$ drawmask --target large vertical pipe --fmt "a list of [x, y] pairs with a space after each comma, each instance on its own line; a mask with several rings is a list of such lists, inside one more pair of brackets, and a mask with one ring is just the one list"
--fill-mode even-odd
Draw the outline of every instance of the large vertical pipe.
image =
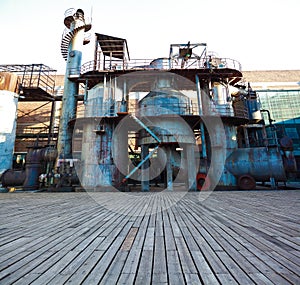
[[210, 115], [210, 88], [209, 86], [210, 84], [208, 80], [203, 80], [200, 82], [201, 90], [201, 95], [202, 111], [202, 115]]
[[99, 36], [95, 35], [95, 48], [94, 57], [94, 61], [93, 70], [96, 71], [97, 69], [97, 63], [98, 47], [98, 37]]
[[[202, 98], [207, 96], [205, 92], [201, 92], [200, 82], [198, 74], [197, 73], [195, 77], [196, 81], [197, 98], [198, 102], [198, 110], [199, 116], [203, 116], [203, 105], [204, 105], [206, 101]], [[201, 121], [200, 124], [201, 141], [202, 149], [202, 157], [205, 159], [207, 159], [206, 139], [205, 136], [205, 130], [203, 121]]]
[[[142, 191], [148, 191], [150, 190], [149, 175], [149, 159], [143, 163], [141, 167], [142, 171], [141, 184], [142, 187], [141, 188]], [[149, 154], [149, 145], [147, 145], [143, 144], [142, 146], [141, 144], [141, 160], [143, 161]]]
[[55, 107], [56, 101], [52, 101], [50, 117], [49, 127], [48, 136], [47, 144], [49, 145], [51, 141], [52, 138], [53, 140], [54, 133], [53, 124], [54, 126], [55, 114]]
[[82, 51], [84, 36], [84, 28], [85, 24], [84, 19], [84, 15], [82, 10], [78, 9], [76, 13], [73, 16], [73, 20], [70, 25], [70, 33], [74, 34], [72, 39], [69, 44], [68, 51], [68, 55], [66, 67], [66, 71], [64, 83], [64, 91], [62, 99], [62, 106], [60, 118], [59, 134], [57, 147], [58, 149], [59, 158], [70, 158], [72, 151], [71, 144], [72, 146], [72, 129], [69, 125], [70, 121], [76, 118], [76, 114], [77, 102], [76, 96], [78, 93], [78, 86], [77, 82], [74, 82], [69, 79], [70, 72], [76, 72], [76, 75], [80, 73], [81, 62], [82, 56]]
[[122, 98], [121, 103], [120, 112], [128, 112], [128, 105], [129, 105], [127, 101], [124, 99], [127, 98], [127, 89], [126, 82], [124, 79], [122, 93]]
[[196, 86], [197, 96], [198, 106], [198, 110], [199, 116], [202, 116], [203, 114], [202, 104], [201, 93], [200, 83], [198, 74], [197, 73], [195, 77], [196, 81]]
[[196, 191], [196, 175], [198, 167], [196, 166], [195, 153], [194, 149], [194, 145], [190, 144], [186, 144], [185, 150], [186, 152], [187, 170], [187, 175], [188, 175], [187, 179], [188, 189], [192, 191]]
[[115, 183], [116, 185], [120, 185], [123, 180], [128, 172], [129, 161], [128, 158], [128, 129], [125, 127], [118, 129], [118, 132], [115, 132], [113, 136], [113, 156], [114, 162], [117, 167], [117, 168], [115, 172]]
[[172, 162], [172, 149], [169, 147], [167, 147], [165, 148], [167, 160], [166, 167], [166, 184], [167, 190], [173, 191], [173, 179]]

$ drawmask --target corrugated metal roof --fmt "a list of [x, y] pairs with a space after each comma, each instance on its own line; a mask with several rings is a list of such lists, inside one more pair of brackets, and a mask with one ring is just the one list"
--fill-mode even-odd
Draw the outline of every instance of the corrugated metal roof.
[[102, 51], [105, 56], [109, 56], [120, 59], [123, 59], [127, 57], [129, 60], [129, 55], [127, 43], [126, 39], [124, 39], [116, 37], [96, 33], [97, 40], [100, 45]]

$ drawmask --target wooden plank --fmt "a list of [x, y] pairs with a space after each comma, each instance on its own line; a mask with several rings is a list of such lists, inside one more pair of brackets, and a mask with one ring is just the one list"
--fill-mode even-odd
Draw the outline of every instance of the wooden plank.
[[222, 284], [234, 285], [239, 284], [230, 273], [218, 273], [217, 272], [216, 277], [220, 282]]
[[238, 283], [244, 285], [249, 284], [249, 285], [253, 284], [253, 281], [239, 266], [226, 252], [222, 252], [220, 251], [216, 253], [224, 263], [229, 270], [229, 271]]
[[[84, 268], [86, 264], [91, 262], [91, 260], [94, 260], [95, 254], [94, 256], [94, 251], [103, 240], [105, 238], [101, 237], [98, 237], [94, 239], [94, 241], [83, 251], [79, 251], [77, 256], [62, 270], [52, 279], [51, 283], [54, 284], [62, 284], [68, 280], [77, 270]], [[103, 251], [101, 251], [102, 255]]]
[[204, 283], [205, 284], [219, 284], [219, 282], [216, 277], [214, 273], [204, 257], [201, 252], [202, 251], [192, 251], [191, 254], [195, 262], [195, 264], [197, 268], [201, 279]]
[[83, 282], [89, 275], [92, 271], [96, 264], [98, 264], [99, 260], [100, 260], [104, 253], [105, 252], [100, 250], [96, 250], [92, 252], [92, 253], [89, 257], [87, 262], [82, 263], [78, 269], [74, 272], [68, 276], [67, 283], [68, 284], [82, 284]]
[[[109, 248], [104, 254], [101, 258], [100, 262], [99, 262], [95, 265], [94, 266], [92, 270], [88, 275], [82, 284], [97, 284], [99, 283], [110, 266], [116, 255], [120, 247], [124, 240], [123, 237], [117, 237], [112, 243]], [[115, 266], [113, 263], [113, 267]]]
[[[49, 258], [54, 254], [50, 252], [46, 252], [40, 255], [37, 255], [31, 259], [31, 263], [30, 261], [26, 263], [18, 263], [17, 267], [11, 266], [6, 269], [8, 270], [7, 274], [5, 274], [5, 270], [2, 271], [0, 276], [1, 280], [1, 284], [11, 284], [13, 283], [22, 285], [29, 284], [40, 276], [40, 274], [34, 273], [32, 273], [33, 269], [34, 269], [39, 265]], [[25, 261], [26, 259], [27, 258], [22, 259]]]
[[191, 254], [190, 253], [188, 249], [188, 245], [185, 242], [183, 237], [175, 237], [175, 240], [179, 257], [183, 272], [185, 275], [188, 274], [198, 274], [196, 267]]
[[178, 254], [179, 253], [175, 250], [167, 250], [166, 253], [167, 262], [168, 282], [166, 283], [171, 284], [176, 284], [180, 285], [185, 283], [184, 279], [184, 275], [182, 271]]
[[135, 273], [121, 273], [120, 277], [119, 278], [119, 279], [116, 284], [121, 285], [122, 285], [134, 284], [135, 277]]
[[[101, 280], [101, 284], [117, 284], [117, 282], [120, 276], [122, 269], [123, 268], [128, 255], [128, 251], [118, 251], [115, 256], [111, 264]], [[101, 272], [97, 272], [98, 275], [101, 276], [102, 272], [101, 270]], [[102, 266], [104, 266], [104, 262], [106, 261], [101, 261]], [[92, 283], [88, 283], [86, 284], [90, 284]]]
[[158, 193], [136, 193], [128, 195], [117, 193], [106, 193], [98, 195], [96, 200], [86, 193], [8, 193], [2, 196], [0, 200], [0, 241], [0, 284], [7, 284], [52, 284], [95, 284], [99, 283], [128, 284], [219, 284], [298, 284], [300, 279], [299, 233], [300, 229], [300, 191], [254, 191], [212, 192], [206, 200], [199, 200], [199, 193], [180, 193], [176, 192]]
[[152, 250], [143, 250], [142, 253], [140, 263], [138, 268], [136, 277], [135, 284], [140, 285], [147, 285], [154, 284], [152, 281], [152, 275], [153, 259], [154, 251]]
[[162, 236], [157, 236], [155, 232], [154, 253], [153, 267], [152, 274], [152, 283], [155, 284], [166, 284], [168, 280], [167, 268], [166, 259], [166, 255], [164, 237]]
[[[147, 228], [148, 222], [149, 220], [149, 216], [145, 216], [144, 219], [141, 224], [136, 235], [136, 237], [131, 248], [126, 261], [122, 270], [123, 278], [129, 278], [134, 278], [137, 272], [138, 267], [139, 263], [142, 253], [143, 246], [144, 244], [144, 249], [147, 250], [146, 245], [149, 244], [149, 241], [145, 241], [145, 239], [149, 239], [151, 235], [150, 233], [151, 231], [154, 239], [154, 229], [152, 228]], [[152, 246], [149, 245], [149, 249], [152, 250], [153, 248], [153, 239], [152, 242]], [[120, 283], [124, 282], [121, 278]], [[135, 223], [132, 225], [136, 225]]]
[[[234, 259], [235, 259], [237, 263], [241, 264], [241, 266], [245, 268], [243, 269], [249, 272], [251, 276], [255, 277], [256, 276], [261, 276], [259, 272], [255, 273], [250, 273], [256, 270], [247, 264], [248, 263], [246, 259], [242, 260], [240, 259], [242, 258], [237, 258], [235, 255]], [[225, 244], [226, 244], [228, 239], [230, 240], [230, 238], [232, 243], [232, 240], [231, 236], [235, 236], [236, 237], [238, 236], [234, 234], [234, 235], [228, 236], [228, 234], [226, 240]], [[234, 248], [230, 246], [232, 245], [228, 245], [224, 247], [228, 249]], [[265, 282], [267, 279], [270, 283], [269, 279], [265, 278], [264, 277]], [[228, 232], [229, 231], [230, 233], [230, 229], [226, 228]], [[221, 232], [218, 236], [219, 237], [221, 236]], [[231, 255], [233, 251], [231, 249]], [[239, 246], [238, 244], [238, 248], [241, 249]], [[226, 233], [225, 231], [225, 235], [226, 237]], [[233, 243], [236, 244], [234, 241]], [[247, 268], [248, 266], [248, 270]], [[224, 234], [223, 235], [224, 237]], [[224, 242], [223, 243], [224, 245]]]
[[130, 250], [132, 246], [138, 230], [138, 228], [134, 227], [132, 227], [129, 231], [129, 232], [124, 241], [121, 247], [121, 251], [128, 251]]
[[[58, 274], [65, 268], [65, 266], [69, 264], [78, 254], [77, 252], [70, 251], [66, 253], [64, 253], [58, 260], [54, 261], [53, 260], [51, 265], [47, 265], [47, 261], [42, 264], [31, 271], [31, 273], [40, 273], [40, 276], [31, 283], [33, 285], [47, 284], [49, 282]], [[58, 252], [62, 254], [62, 251]]]

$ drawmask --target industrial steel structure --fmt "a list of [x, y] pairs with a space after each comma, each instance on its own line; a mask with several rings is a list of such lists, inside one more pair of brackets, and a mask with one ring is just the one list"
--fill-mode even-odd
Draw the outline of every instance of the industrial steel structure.
[[[254, 189], [257, 182], [270, 182], [274, 188], [278, 182], [286, 181], [289, 173], [296, 170], [292, 142], [288, 137], [277, 138], [270, 116], [268, 122], [263, 121], [262, 112], [269, 114], [267, 110], [261, 110], [257, 93], [244, 81], [240, 63], [234, 60], [220, 57], [208, 51], [206, 43], [196, 43], [170, 44], [169, 56], [150, 60], [135, 60], [130, 58], [126, 39], [95, 33], [95, 43], [94, 60], [81, 65], [82, 47], [89, 42], [89, 37], [85, 33], [92, 28], [81, 9], [69, 9], [65, 15], [64, 23], [67, 28], [63, 35], [61, 47], [62, 54], [66, 61], [66, 70], [57, 144], [56, 148], [39, 148], [31, 151], [27, 160], [28, 164], [23, 183], [26, 190], [45, 186], [49, 189], [72, 189], [79, 185], [88, 190], [94, 191], [112, 188], [127, 191], [138, 185], [142, 191], [151, 191], [151, 185], [163, 185], [162, 189], [175, 190], [179, 186], [188, 190], [214, 189], [215, 187], [228, 188]], [[84, 86], [84, 96], [79, 95], [79, 85]], [[78, 105], [81, 100], [85, 106], [79, 110]], [[2, 180], [10, 185], [4, 175]]]

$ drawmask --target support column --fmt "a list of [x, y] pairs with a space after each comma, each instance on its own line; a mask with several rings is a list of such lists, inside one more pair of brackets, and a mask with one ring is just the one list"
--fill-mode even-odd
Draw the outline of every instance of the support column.
[[197, 169], [195, 161], [194, 145], [190, 144], [186, 144], [186, 152], [187, 170], [187, 180], [188, 190], [195, 191], [196, 191], [196, 175]]
[[200, 82], [201, 90], [201, 100], [198, 102], [201, 102], [202, 106], [202, 112], [199, 114], [204, 115], [209, 115], [210, 113], [210, 94], [209, 81], [205, 80], [203, 80]]
[[[119, 130], [117, 134], [114, 134], [113, 139], [113, 155], [114, 163], [117, 167], [116, 171], [115, 184], [119, 186], [127, 174], [128, 172], [128, 163], [129, 165], [128, 156], [128, 132], [127, 128], [121, 128], [123, 129]], [[123, 184], [121, 190], [125, 190]]]
[[244, 125], [243, 128], [244, 136], [246, 148], [249, 148], [250, 146], [249, 138], [248, 135], [248, 131], [246, 127]]
[[[150, 190], [149, 175], [149, 159], [148, 159], [142, 164], [141, 168], [142, 172], [141, 179], [141, 190], [144, 191], [148, 191]], [[141, 145], [141, 161], [143, 161], [149, 154], [149, 146], [147, 145]]]
[[166, 169], [166, 184], [167, 190], [173, 191], [173, 179], [172, 162], [172, 153], [171, 148], [167, 147], [166, 148], [166, 154], [167, 158]]

